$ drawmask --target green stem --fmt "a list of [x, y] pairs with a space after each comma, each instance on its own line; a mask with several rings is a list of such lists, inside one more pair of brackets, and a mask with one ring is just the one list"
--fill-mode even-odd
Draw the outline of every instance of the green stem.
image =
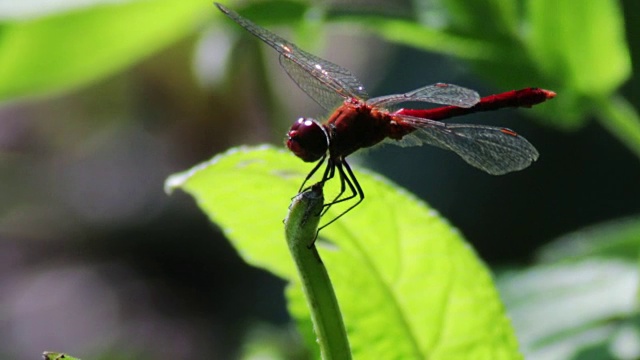
[[314, 185], [312, 188], [296, 196], [290, 206], [288, 215], [285, 221], [285, 230], [288, 246], [295, 262], [310, 311], [314, 329], [323, 359], [351, 359], [350, 349], [344, 325], [335, 294], [325, 267], [313, 243], [315, 239], [324, 200], [321, 185]]
[[597, 117], [600, 123], [623, 143], [640, 158], [640, 118], [632, 105], [628, 103], [625, 99], [619, 96], [614, 96], [610, 98], [598, 100], [596, 108], [598, 115]]

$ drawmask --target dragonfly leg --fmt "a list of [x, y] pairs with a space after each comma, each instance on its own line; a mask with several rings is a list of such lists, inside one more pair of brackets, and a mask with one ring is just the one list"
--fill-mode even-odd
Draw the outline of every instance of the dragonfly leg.
[[346, 189], [346, 183], [352, 191], [352, 195], [346, 198], [346, 200], [353, 197], [354, 191], [353, 187], [348, 181], [344, 175], [344, 171], [342, 168], [342, 164], [339, 162], [335, 164], [334, 169], [337, 168], [340, 176], [340, 190], [339, 192], [332, 201], [324, 205], [323, 204], [323, 209], [321, 213], [321, 216], [325, 214], [333, 204], [339, 203], [345, 199], [340, 199], [344, 193]]
[[[344, 160], [335, 164], [340, 175], [341, 181], [341, 188], [343, 188], [334, 201], [324, 205], [325, 208], [322, 213], [323, 216], [331, 206], [338, 203], [350, 200], [358, 196], [357, 202], [352, 205], [346, 210], [328, 222], [323, 225], [317, 230], [316, 235], [312, 243], [308, 245], [309, 249], [313, 246], [317, 238], [320, 231], [334, 222], [343, 216], [357, 206], [364, 200], [365, 196], [363, 191], [353, 172], [347, 162]], [[351, 190], [351, 195], [341, 199], [339, 199], [344, 192], [345, 184]]]
[[[346, 161], [343, 161], [344, 169], [341, 166], [338, 168], [340, 173], [341, 178], [343, 178], [346, 183], [351, 191], [351, 195], [347, 197], [335, 201], [329, 204], [331, 205], [350, 200], [357, 196], [359, 198], [357, 202], [351, 206], [345, 211], [339, 217], [345, 214], [351, 210], [361, 202], [363, 201], [364, 197], [364, 193], [350, 167]], [[346, 169], [346, 172], [343, 170]], [[336, 219], [331, 221], [335, 221]]]
[[[304, 187], [307, 182], [317, 171], [322, 165], [324, 163], [326, 156], [326, 154], [322, 156], [322, 157], [316, 164], [314, 167], [308, 174], [305, 178], [299, 189], [298, 193], [304, 192], [303, 191]], [[324, 177], [325, 175], [326, 177], [326, 170], [325, 172], [322, 182], [325, 182]]]

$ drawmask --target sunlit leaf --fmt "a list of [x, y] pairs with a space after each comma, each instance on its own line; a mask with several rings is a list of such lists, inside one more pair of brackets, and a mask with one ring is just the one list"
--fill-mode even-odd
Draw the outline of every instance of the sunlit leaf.
[[[358, 178], [367, 195], [366, 200], [354, 211], [322, 231], [319, 250], [331, 276], [344, 318], [354, 358], [507, 359], [519, 358], [516, 341], [487, 269], [457, 231], [424, 204], [387, 181], [367, 173], [357, 172]], [[243, 258], [250, 264], [264, 268], [289, 281], [296, 287], [288, 292], [293, 313], [303, 323], [308, 314], [300, 302], [298, 279], [284, 239], [282, 220], [292, 197], [311, 166], [300, 161], [290, 154], [268, 148], [235, 150], [168, 179], [167, 188], [180, 188], [190, 193], [213, 222], [218, 224]], [[326, 217], [330, 218], [345, 209], [336, 206]], [[326, 189], [328, 199], [338, 189], [334, 186]]]
[[[636, 295], [638, 279], [638, 272], [634, 262], [609, 259], [585, 259], [574, 262], [540, 265], [521, 271], [515, 271], [504, 274], [498, 278], [498, 284], [512, 320], [526, 358], [535, 360], [560, 359], [578, 359], [577, 354], [589, 352], [606, 342], [611, 349], [616, 336], [624, 327], [625, 319], [631, 319], [636, 313]], [[629, 340], [626, 345], [636, 349], [640, 349], [640, 339]]]
[[453, 20], [453, 26], [455, 30], [462, 31], [474, 37], [479, 38], [499, 40], [506, 37], [516, 31], [518, 19], [517, 8], [517, 2], [510, 0], [477, 0], [473, 1], [461, 0], [442, 0], [442, 4], [447, 8], [449, 14]]
[[77, 10], [89, 8], [95, 6], [126, 2], [141, 1], [139, 0], [70, 0], [60, 1], [38, 0], [22, 0], [18, 1], [0, 1], [0, 20], [15, 19], [13, 20], [29, 19], [46, 16], [66, 12], [73, 10]]
[[125, 68], [194, 30], [196, 25], [214, 12], [212, 4], [191, 0], [163, 0], [152, 1], [120, 2], [116, 4], [104, 4], [32, 19], [5, 21], [0, 24], [0, 94], [0, 100], [10, 98], [65, 90], [91, 82]]
[[540, 66], [550, 78], [556, 79], [585, 95], [606, 95], [617, 89], [631, 74], [631, 61], [625, 38], [624, 21], [618, 0], [597, 0], [582, 2], [577, 6], [576, 2], [571, 0], [528, 0], [528, 14], [531, 26], [530, 51]]
[[309, 6], [303, 2], [287, 0], [264, 0], [264, 1], [248, 3], [243, 7], [234, 6], [233, 9], [238, 12], [244, 17], [264, 27], [268, 27], [274, 25], [285, 25], [289, 26], [294, 25], [299, 21], [303, 19], [305, 12], [309, 10]]
[[578, 260], [593, 257], [610, 257], [630, 260], [633, 261], [640, 255], [640, 218], [633, 218], [619, 219], [600, 224], [596, 224], [569, 234], [565, 235], [541, 249], [540, 253], [540, 257], [543, 261], [548, 262], [564, 260]]
[[[295, 30], [286, 39], [293, 42], [299, 47], [308, 51], [318, 48], [323, 42], [322, 38], [325, 29], [322, 18], [324, 14], [320, 9], [309, 6], [309, 4], [297, 1], [287, 0], [266, 0], [251, 3], [244, 7], [234, 9], [244, 17], [266, 28], [277, 31], [278, 26]], [[235, 24], [228, 23], [237, 31], [243, 33], [246, 31]], [[247, 32], [245, 35], [251, 36]]]
[[512, 271], [499, 277], [498, 282], [527, 359], [583, 359], [591, 355], [601, 358], [603, 353], [610, 354], [605, 358], [637, 358], [640, 354], [640, 335], [636, 310], [638, 277], [637, 258], [640, 245], [640, 219], [635, 217], [594, 225], [566, 235], [544, 247], [541, 252], [542, 264], [520, 271]]
[[63, 353], [51, 352], [47, 351], [43, 353], [43, 359], [46, 360], [81, 360]]
[[491, 60], [496, 53], [504, 54], [507, 49], [500, 44], [490, 42], [483, 40], [471, 38], [442, 31], [442, 29], [434, 29], [413, 21], [380, 16], [341, 15], [331, 19], [336, 23], [343, 25], [355, 25], [380, 36], [388, 41], [417, 48], [422, 50], [436, 52], [460, 57], [464, 59], [479, 60]]

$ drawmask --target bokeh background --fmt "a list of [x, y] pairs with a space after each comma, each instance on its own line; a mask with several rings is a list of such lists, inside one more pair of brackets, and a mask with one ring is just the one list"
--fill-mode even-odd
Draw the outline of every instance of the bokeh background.
[[[283, 294], [284, 281], [244, 264], [215, 225], [210, 223], [185, 193], [165, 194], [164, 179], [237, 145], [266, 143], [283, 144], [284, 133], [298, 116], [324, 117], [323, 111], [290, 81], [278, 65], [277, 55], [219, 13], [210, 1], [59, 1], [0, 1], [0, 359], [34, 359], [44, 350], [65, 351], [85, 359], [249, 358], [251, 354], [273, 351], [287, 358], [305, 358], [306, 354], [287, 315]], [[516, 18], [501, 17], [520, 38], [517, 44], [489, 16], [501, 8], [501, 1], [415, 1], [395, 2], [236, 2], [225, 4], [315, 53], [352, 70], [374, 96], [407, 91], [430, 83], [449, 82], [472, 88], [485, 95], [528, 86], [555, 89], [559, 98], [529, 110], [508, 110], [467, 116], [459, 121], [512, 127], [537, 147], [542, 157], [527, 170], [496, 178], [466, 165], [457, 155], [434, 148], [405, 148], [385, 146], [353, 156], [353, 163], [379, 172], [422, 198], [458, 228], [488, 264], [497, 267], [527, 267], [536, 261], [536, 250], [564, 234], [602, 223], [632, 218], [640, 213], [640, 124], [634, 109], [640, 105], [640, 84], [631, 74], [637, 63], [640, 11], [636, 1], [557, 2], [560, 9], [577, 8], [552, 30], [563, 41], [552, 42], [535, 31], [541, 22], [530, 15], [550, 10], [526, 1], [514, 1]], [[368, 18], [401, 20], [433, 31], [434, 41], [417, 32], [384, 29]], [[502, 44], [506, 53], [482, 52], [483, 44]], [[583, 43], [597, 34], [609, 36], [596, 45]], [[538, 58], [518, 49], [538, 49]], [[628, 239], [640, 241], [640, 232], [631, 232]], [[604, 80], [593, 79], [601, 67]]]

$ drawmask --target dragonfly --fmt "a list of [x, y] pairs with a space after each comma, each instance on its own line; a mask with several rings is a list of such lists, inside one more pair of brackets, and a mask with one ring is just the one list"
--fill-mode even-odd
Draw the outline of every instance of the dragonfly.
[[[280, 65], [301, 90], [331, 114], [323, 123], [311, 117], [299, 118], [290, 128], [286, 137], [286, 145], [293, 154], [304, 161], [316, 163], [304, 180], [298, 192], [304, 191], [305, 185], [322, 166], [326, 165], [319, 184], [323, 185], [337, 175], [340, 181], [340, 189], [336, 197], [324, 206], [323, 215], [332, 205], [356, 199], [345, 211], [321, 227], [326, 227], [361, 203], [366, 195], [345, 158], [357, 151], [384, 142], [405, 146], [428, 144], [454, 152], [469, 164], [493, 175], [501, 175], [526, 168], [539, 158], [539, 153], [531, 143], [511, 129], [482, 125], [445, 123], [438, 120], [480, 111], [487, 111], [507, 107], [530, 107], [552, 98], [556, 95], [553, 91], [536, 88], [514, 90], [481, 98], [476, 91], [452, 84], [436, 83], [406, 93], [370, 98], [361, 82], [347, 69], [309, 53], [218, 3], [214, 3], [221, 12], [278, 52]], [[430, 109], [393, 109], [404, 102], [441, 104], [446, 106]]]

